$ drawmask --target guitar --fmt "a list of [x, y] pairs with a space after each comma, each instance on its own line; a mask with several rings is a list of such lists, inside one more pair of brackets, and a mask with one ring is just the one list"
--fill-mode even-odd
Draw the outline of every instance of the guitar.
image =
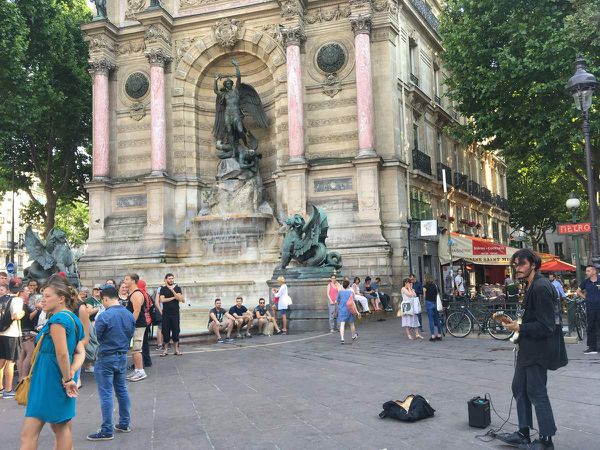
[[[502, 311], [496, 311], [492, 316], [493, 319], [503, 324], [507, 324], [513, 321], [511, 317]], [[519, 336], [519, 332], [515, 331], [509, 341], [515, 344], [518, 344]], [[517, 311], [517, 318], [516, 322], [520, 325], [522, 322], [522, 313], [519, 311]]]

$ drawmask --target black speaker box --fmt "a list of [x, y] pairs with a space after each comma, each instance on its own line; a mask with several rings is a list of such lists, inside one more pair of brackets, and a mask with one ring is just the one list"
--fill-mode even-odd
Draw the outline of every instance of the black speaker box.
[[467, 402], [468, 408], [469, 426], [479, 428], [486, 428], [491, 424], [490, 404], [489, 400], [478, 396], [471, 399]]

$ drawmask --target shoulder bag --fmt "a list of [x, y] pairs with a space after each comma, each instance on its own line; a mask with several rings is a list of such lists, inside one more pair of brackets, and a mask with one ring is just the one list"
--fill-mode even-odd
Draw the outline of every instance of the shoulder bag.
[[358, 313], [354, 298], [354, 294], [352, 293], [346, 303], [347, 308], [350, 313], [350, 314], [355, 315]]
[[440, 292], [438, 287], [436, 286], [437, 291], [436, 300], [436, 308], [438, 312], [444, 311], [443, 310], [443, 305], [439, 292]]

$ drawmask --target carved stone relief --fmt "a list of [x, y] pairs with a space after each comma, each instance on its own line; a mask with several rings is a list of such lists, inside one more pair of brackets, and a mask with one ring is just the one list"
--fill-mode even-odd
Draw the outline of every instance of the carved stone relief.
[[332, 98], [341, 91], [341, 83], [336, 73], [330, 73], [325, 76], [325, 80], [323, 82], [323, 93], [327, 95]]
[[302, 18], [304, 15], [304, 8], [300, 0], [280, 0], [281, 10], [281, 16], [285, 19], [289, 19]]
[[147, 94], [149, 87], [149, 81], [147, 77], [144, 73], [140, 72], [134, 72], [128, 76], [125, 82], [125, 91], [128, 96], [133, 99], [137, 100], [143, 97]]
[[114, 52], [116, 47], [115, 42], [111, 39], [104, 35], [100, 34], [101, 35], [97, 35], [91, 36], [88, 42], [89, 49], [90, 53], [101, 50], [107, 50], [110, 52]]
[[316, 62], [319, 69], [325, 73], [330, 74], [336, 73], [343, 67], [347, 60], [347, 55], [345, 50], [338, 42], [332, 42], [324, 45], [318, 50], [316, 57]]
[[140, 102], [136, 102], [131, 105], [130, 108], [129, 113], [130, 111], [130, 116], [133, 120], [140, 121], [146, 115], [145, 106], [144, 104]]
[[332, 21], [341, 20], [339, 19], [350, 17], [351, 13], [351, 8], [347, 5], [342, 5], [338, 4], [333, 8], [327, 9], [319, 8], [316, 10], [311, 10], [306, 14], [305, 19], [306, 23], [311, 24]]
[[142, 12], [146, 7], [147, 0], [127, 0], [127, 7], [125, 13], [125, 18], [131, 20], [136, 20], [136, 13]]
[[139, 39], [140, 40], [131, 40], [118, 44], [117, 55], [126, 55], [131, 54], [142, 53], [145, 49], [145, 44], [143, 40]]
[[234, 47], [238, 41], [238, 33], [243, 24], [242, 22], [236, 19], [225, 18], [220, 20], [219, 20], [213, 29], [215, 39], [219, 45], [227, 49], [230, 49]]
[[387, 11], [393, 14], [398, 14], [398, 8], [394, 0], [373, 0], [372, 5], [373, 9], [377, 12], [383, 12]]
[[145, 35], [145, 40], [146, 44], [159, 43], [163, 43], [170, 46], [170, 33], [164, 26], [157, 24], [153, 24], [146, 30]]

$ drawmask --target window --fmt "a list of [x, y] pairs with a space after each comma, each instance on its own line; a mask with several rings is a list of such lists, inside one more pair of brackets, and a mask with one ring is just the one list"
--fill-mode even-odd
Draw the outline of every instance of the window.
[[410, 194], [411, 210], [411, 215], [412, 219], [421, 220], [429, 220], [433, 218], [432, 207], [432, 203], [430, 194], [414, 188], [411, 188]]
[[[418, 74], [417, 66], [418, 62], [418, 49], [417, 42], [414, 38], [409, 38], [409, 68], [410, 74], [416, 77]], [[418, 82], [414, 84], [418, 84]]]
[[507, 243], [508, 239], [508, 228], [507, 224], [502, 224], [501, 230], [502, 232], [502, 243]]
[[499, 225], [497, 221], [492, 221], [492, 226], [493, 240], [497, 242], [500, 240]]
[[446, 159], [444, 154], [443, 137], [443, 133], [438, 131], [437, 136], [437, 145], [439, 161], [443, 164], [446, 164]]
[[439, 68], [434, 62], [433, 69], [433, 87], [434, 99], [436, 103], [441, 104], [440, 85], [440, 77]]
[[419, 126], [417, 122], [415, 121], [413, 124], [413, 140], [414, 140], [413, 144], [413, 148], [417, 150], [419, 150]]
[[538, 244], [538, 252], [545, 253], [549, 253], [549, 251], [548, 244], [541, 242], [539, 243]]
[[555, 242], [554, 245], [554, 254], [560, 258], [560, 259], [564, 259], [563, 247], [563, 243], [561, 242]]

